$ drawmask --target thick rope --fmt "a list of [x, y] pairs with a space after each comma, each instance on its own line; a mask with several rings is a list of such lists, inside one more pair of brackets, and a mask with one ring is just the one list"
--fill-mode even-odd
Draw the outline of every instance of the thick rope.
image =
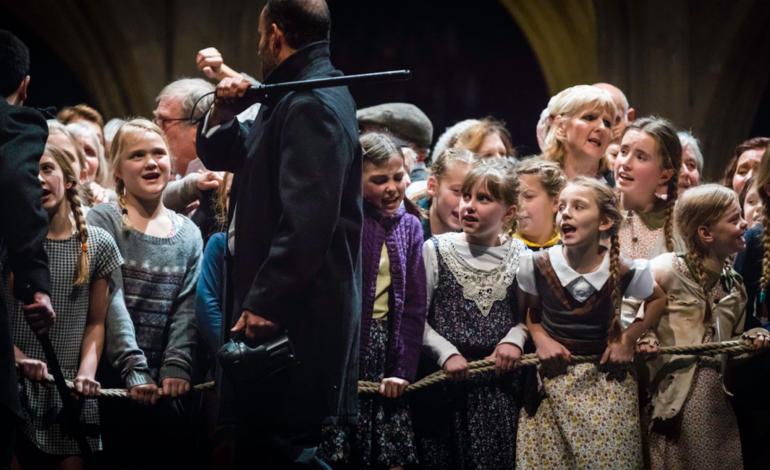
[[[689, 355], [708, 356], [718, 354], [738, 355], [755, 351], [752, 345], [744, 340], [734, 340], [730, 341], [707, 343], [688, 346], [669, 346], [659, 348], [658, 355]], [[451, 380], [443, 371], [437, 371], [407, 386], [406, 393], [419, 390]], [[494, 371], [495, 367], [494, 361], [486, 360], [477, 360], [469, 363], [468, 375], [472, 376], [484, 374]], [[374, 382], [358, 381], [358, 394], [379, 394], [380, 383]], [[540, 361], [535, 353], [522, 355], [513, 368], [539, 365]], [[126, 389], [101, 389], [98, 396], [108, 398], [128, 398], [129, 394]], [[599, 355], [572, 355], [571, 364], [598, 362], [602, 356]], [[212, 389], [216, 385], [213, 381], [199, 384], [192, 387], [193, 390], [202, 391]], [[655, 354], [636, 354], [645, 360], [653, 358]], [[70, 389], [75, 388], [71, 380], [66, 382]], [[48, 380], [53, 383], [53, 379], [49, 374]]]

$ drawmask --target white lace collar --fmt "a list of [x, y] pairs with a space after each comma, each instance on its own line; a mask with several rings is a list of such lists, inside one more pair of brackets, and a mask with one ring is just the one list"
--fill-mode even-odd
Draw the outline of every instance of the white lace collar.
[[457, 282], [461, 285], [464, 298], [475, 303], [482, 316], [487, 316], [495, 302], [505, 299], [509, 287], [514, 280], [518, 267], [520, 253], [526, 249], [523, 243], [518, 240], [510, 240], [501, 246], [507, 248], [505, 256], [498, 265], [490, 269], [481, 269], [471, 266], [465, 257], [459, 253], [455, 244], [465, 242], [445, 236], [437, 236], [439, 253]]

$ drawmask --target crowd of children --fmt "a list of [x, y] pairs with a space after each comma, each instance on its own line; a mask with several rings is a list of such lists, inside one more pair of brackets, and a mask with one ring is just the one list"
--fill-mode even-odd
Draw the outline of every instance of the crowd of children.
[[[758, 355], [742, 366], [723, 356], [658, 355], [645, 362], [633, 362], [637, 351], [654, 355], [661, 346], [690, 345], [743, 338], [759, 349], [770, 348], [767, 320], [770, 273], [770, 149], [766, 140], [752, 139], [736, 156], [723, 185], [700, 184], [702, 160], [695, 140], [682, 140], [673, 124], [657, 116], [630, 120], [602, 87], [579, 84], [552, 97], [538, 127], [543, 155], [515, 159], [510, 136], [502, 124], [489, 118], [457, 127], [433, 160], [423, 188], [408, 197], [410, 150], [387, 131], [362, 133], [363, 168], [362, 305], [358, 377], [380, 383], [379, 394], [360, 397], [358, 423], [351, 427], [331, 424], [324, 429], [321, 455], [336, 468], [456, 468], [460, 469], [545, 468], [757, 468], [767, 451], [757, 442], [768, 423], [748, 417], [763, 379], [750, 376], [767, 372], [767, 357]], [[224, 325], [222, 283], [226, 271], [228, 175], [221, 181], [217, 225], [222, 230], [205, 241], [191, 219], [166, 207], [163, 196], [173, 178], [169, 145], [163, 129], [146, 119], [128, 119], [108, 140], [90, 124], [50, 122], [50, 137], [38, 169], [50, 225], [45, 247], [51, 267], [52, 303], [59, 317], [50, 334], [64, 375], [74, 383], [90, 445], [122, 457], [104, 464], [109, 468], [137, 468], [148, 451], [169, 466], [206, 466], [175, 452], [194, 442], [196, 403], [189, 398], [191, 385], [204, 377], [230, 325]], [[44, 353], [24, 322], [20, 303], [11, 297], [13, 276], [3, 273], [26, 421], [16, 451], [18, 468], [84, 468], [81, 450], [57, 419], [63, 404], [54, 389], [43, 385], [48, 372]], [[417, 393], [404, 395], [409, 384], [438, 369], [451, 380]], [[129, 388], [130, 401], [93, 400], [105, 384]], [[495, 375], [468, 374], [470, 361], [494, 360]], [[516, 368], [523, 352], [535, 352], [541, 363], [535, 368]], [[572, 355], [600, 354], [598, 363], [571, 364]], [[617, 154], [607, 155], [611, 143], [617, 144]], [[140, 425], [146, 433], [128, 432]]]

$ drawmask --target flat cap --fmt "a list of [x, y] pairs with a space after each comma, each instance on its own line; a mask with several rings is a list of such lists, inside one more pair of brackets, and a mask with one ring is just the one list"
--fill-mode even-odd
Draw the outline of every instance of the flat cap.
[[359, 125], [372, 124], [386, 128], [391, 133], [397, 137], [415, 144], [420, 147], [430, 147], [433, 135], [433, 126], [426, 114], [415, 105], [408, 103], [387, 103], [358, 110], [356, 115]]

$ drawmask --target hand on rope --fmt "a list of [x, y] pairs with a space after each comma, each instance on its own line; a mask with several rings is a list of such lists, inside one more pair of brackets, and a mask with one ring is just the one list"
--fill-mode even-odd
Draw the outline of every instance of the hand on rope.
[[622, 335], [619, 341], [609, 343], [600, 360], [600, 364], [616, 364], [620, 365], [632, 363], [634, 359], [635, 347], [634, 343], [631, 342], [626, 335]]
[[442, 368], [448, 379], [456, 381], [468, 379], [468, 363], [464, 357], [460, 354], [452, 354], [444, 363]]
[[409, 385], [409, 381], [396, 377], [383, 378], [378, 391], [381, 395], [387, 398], [397, 398], [403, 395]]
[[156, 384], [152, 383], [148, 384], [141, 384], [130, 388], [127, 395], [134, 401], [143, 405], [154, 405], [160, 397], [159, 389]]
[[741, 335], [743, 340], [750, 341], [754, 348], [754, 349], [758, 351], [770, 347], [770, 332], [769, 332], [763, 328], [754, 328]]
[[484, 359], [495, 363], [495, 371], [498, 376], [513, 370], [517, 361], [519, 360], [522, 354], [522, 350], [517, 346], [511, 343], [499, 343], [492, 354]]
[[[770, 334], [766, 332], [757, 334], [748, 332], [739, 340], [707, 343], [687, 346], [674, 346], [658, 347], [658, 353], [636, 352], [643, 359], [665, 354], [711, 356], [719, 354], [738, 355], [755, 352], [759, 349], [770, 349]], [[129, 390], [121, 389], [100, 389], [99, 397], [122, 398], [130, 398], [140, 401], [144, 400], [148, 404], [154, 404], [161, 395], [156, 384], [146, 384], [133, 387]], [[466, 376], [488, 373], [497, 370], [497, 358], [494, 353], [489, 359], [468, 362], [461, 355], [457, 354], [450, 357], [445, 364], [445, 370], [449, 360], [456, 358], [456, 364], [452, 366], [454, 373], [464, 368]], [[440, 370], [406, 386], [402, 394], [422, 389], [451, 380], [447, 372]], [[536, 353], [521, 355], [511, 369], [529, 366], [536, 366], [543, 363]], [[358, 386], [359, 394], [380, 394], [384, 389], [382, 383], [359, 381]], [[570, 364], [597, 362], [601, 360], [601, 355], [570, 355]], [[215, 386], [215, 382], [207, 382], [190, 387], [197, 391], [209, 390]], [[400, 389], [404, 383], [396, 384], [391, 382], [389, 390]], [[67, 385], [72, 389], [75, 385], [68, 380]], [[52, 383], [53, 379], [49, 374], [47, 380]], [[638, 344], [638, 349], [642, 346]]]

